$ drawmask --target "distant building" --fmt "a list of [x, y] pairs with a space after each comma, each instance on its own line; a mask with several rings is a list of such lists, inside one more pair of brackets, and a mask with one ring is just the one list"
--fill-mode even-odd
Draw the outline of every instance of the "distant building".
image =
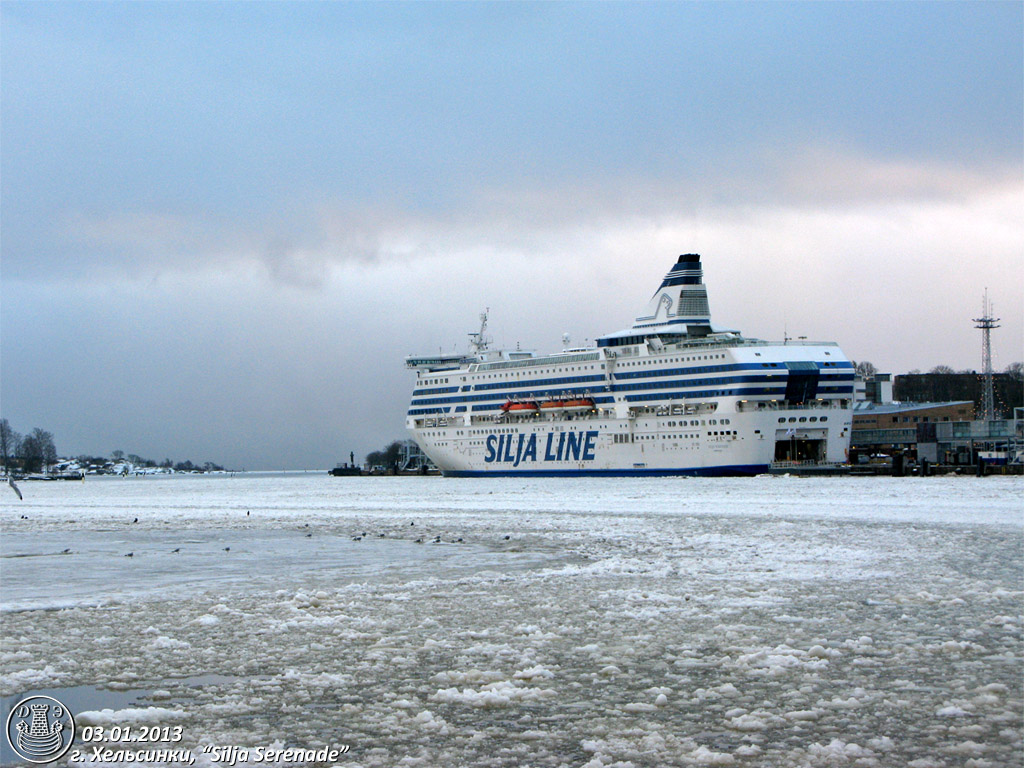
[[974, 421], [982, 406], [984, 382], [980, 373], [938, 373], [897, 375], [875, 373], [872, 377], [855, 379], [855, 399], [849, 460], [855, 463], [869, 460], [874, 457], [902, 455], [909, 460], [926, 460], [933, 464], [972, 465], [980, 459], [1013, 462], [1020, 453], [1024, 385], [1020, 378], [1006, 373], [994, 375], [994, 394], [997, 416], [1015, 412], [1015, 419], [988, 421]]
[[938, 423], [969, 422], [974, 416], [974, 404], [970, 401], [938, 403], [912, 403], [898, 402], [880, 403], [861, 401], [854, 404], [853, 424], [851, 434], [850, 460], [856, 462], [860, 456], [881, 454], [888, 455], [907, 453], [916, 454], [917, 449], [919, 426]]
[[879, 404], [889, 403], [893, 402], [893, 392], [892, 375], [888, 373], [875, 373], [868, 377], [856, 376], [854, 383], [854, 396], [855, 402], [869, 402]]
[[928, 402], [924, 403], [902, 402], [891, 402], [879, 404], [872, 402], [859, 402], [854, 404], [853, 430], [901, 428], [916, 429], [917, 423], [961, 421], [973, 420], [975, 412], [974, 403], [970, 401], [956, 401], [954, 402]]
[[[975, 413], [982, 413], [982, 403], [984, 395], [984, 376], [979, 373], [940, 373], [906, 374], [896, 376], [893, 388], [893, 397], [899, 401], [920, 403], [969, 400], [974, 403]], [[993, 377], [993, 391], [996, 416], [1001, 419], [1010, 416], [1014, 408], [1024, 406], [1024, 381], [1019, 377], [1006, 373], [995, 373]]]
[[919, 424], [917, 432], [916, 456], [919, 461], [955, 465], [976, 465], [979, 461], [995, 464], [1020, 464], [1024, 459], [1024, 408], [1017, 407], [1013, 419], [1001, 419], [989, 421], [977, 421]]

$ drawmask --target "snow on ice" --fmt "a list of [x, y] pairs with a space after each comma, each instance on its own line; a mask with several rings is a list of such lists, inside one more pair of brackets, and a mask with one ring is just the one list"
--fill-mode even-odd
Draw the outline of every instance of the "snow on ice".
[[0, 652], [0, 691], [4, 696], [82, 686], [136, 693], [136, 704], [79, 712], [79, 724], [179, 725], [200, 766], [213, 764], [203, 745], [313, 749], [346, 743], [342, 766], [543, 766], [581, 768], [660, 766], [1003, 766], [1019, 764], [1022, 753], [1022, 535], [1019, 482], [1011, 478], [848, 479], [482, 480], [294, 476], [131, 478], [33, 485], [24, 502], [3, 500], [3, 646]]

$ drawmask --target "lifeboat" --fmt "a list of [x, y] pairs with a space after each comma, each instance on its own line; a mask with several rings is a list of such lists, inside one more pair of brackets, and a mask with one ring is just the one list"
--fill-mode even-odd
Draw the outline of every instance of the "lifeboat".
[[586, 397], [566, 400], [562, 402], [562, 407], [566, 412], [573, 413], [589, 412], [596, 408], [595, 402], [592, 398]]
[[509, 400], [501, 406], [501, 411], [507, 415], [523, 416], [536, 414], [539, 410], [538, 403], [531, 401], [515, 401]]
[[552, 399], [540, 403], [540, 408], [543, 413], [555, 413], [563, 411], [565, 407], [565, 401], [560, 399]]

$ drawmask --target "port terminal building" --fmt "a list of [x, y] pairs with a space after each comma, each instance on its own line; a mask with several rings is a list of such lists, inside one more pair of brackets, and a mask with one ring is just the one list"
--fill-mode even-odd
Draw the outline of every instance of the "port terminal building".
[[853, 465], [890, 462], [896, 457], [909, 468], [917, 467], [926, 462], [934, 467], [967, 468], [981, 464], [1019, 466], [1024, 459], [1024, 407], [1015, 407], [1011, 418], [976, 420], [976, 401], [963, 399], [939, 402], [914, 402], [892, 400], [894, 389], [891, 374], [877, 374], [869, 379], [857, 382], [851, 438], [850, 461]]

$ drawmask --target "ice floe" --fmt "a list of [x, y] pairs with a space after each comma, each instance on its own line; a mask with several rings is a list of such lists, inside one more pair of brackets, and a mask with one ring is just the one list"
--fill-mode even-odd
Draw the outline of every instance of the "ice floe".
[[[198, 766], [217, 768], [202, 745], [315, 747], [331, 741], [350, 745], [344, 767], [441, 766], [596, 768], [699, 766], [981, 768], [1010, 765], [1022, 754], [1022, 540], [1017, 485], [1008, 478], [667, 480], [478, 482], [428, 478], [300, 478], [135, 478], [39, 485], [24, 507], [30, 519], [5, 522], [5, 546], [54, 553], [83, 541], [82, 552], [44, 562], [36, 573], [66, 567], [81, 574], [104, 573], [86, 589], [5, 591], [13, 572], [36, 558], [4, 559], [4, 645], [0, 655], [0, 687], [5, 696], [83, 686], [137, 692], [138, 706], [89, 707], [75, 714], [84, 725], [182, 725], [185, 746], [196, 751]], [[194, 568], [181, 578], [182, 553]]]

